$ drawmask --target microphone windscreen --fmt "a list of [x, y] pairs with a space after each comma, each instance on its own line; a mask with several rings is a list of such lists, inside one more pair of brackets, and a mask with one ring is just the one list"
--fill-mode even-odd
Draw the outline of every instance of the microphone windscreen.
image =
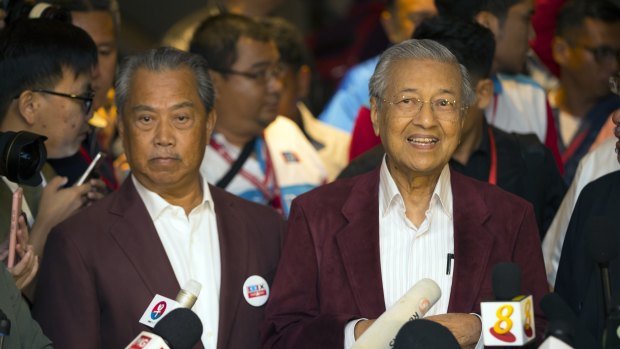
[[521, 294], [521, 275], [519, 266], [515, 263], [507, 263], [499, 263], [494, 266], [492, 273], [492, 283], [495, 299], [499, 301], [509, 301]]
[[394, 340], [394, 344], [393, 349], [435, 348], [450, 349], [459, 349], [460, 347], [456, 339], [448, 329], [439, 323], [433, 321], [422, 319], [406, 322], [398, 332]]
[[616, 235], [615, 226], [611, 220], [603, 216], [592, 216], [586, 224], [586, 230], [588, 238], [587, 243], [587, 249], [591, 258], [598, 263], [606, 263], [618, 256], [618, 239]]
[[161, 337], [167, 342], [171, 349], [191, 349], [200, 340], [203, 329], [201, 321], [195, 313], [189, 309], [185, 308], [177, 308], [161, 319], [155, 326], [153, 332]]

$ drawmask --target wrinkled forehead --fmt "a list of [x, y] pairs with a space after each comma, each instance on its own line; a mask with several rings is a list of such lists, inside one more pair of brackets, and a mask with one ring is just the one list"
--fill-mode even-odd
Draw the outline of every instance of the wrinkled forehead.
[[430, 59], [407, 59], [405, 60], [398, 60], [392, 63], [388, 71], [386, 83], [386, 94], [391, 95], [400, 94], [406, 91], [424, 94], [450, 93], [456, 95], [460, 95], [461, 89], [462, 79], [459, 66], [455, 63], [443, 62]]

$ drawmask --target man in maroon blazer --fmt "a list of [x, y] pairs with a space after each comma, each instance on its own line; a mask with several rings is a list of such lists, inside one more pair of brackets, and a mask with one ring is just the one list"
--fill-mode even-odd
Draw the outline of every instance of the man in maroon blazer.
[[280, 241], [284, 223], [275, 211], [240, 199], [208, 185], [198, 172], [215, 120], [213, 109], [214, 95], [205, 60], [199, 56], [169, 48], [159, 48], [129, 59], [121, 70], [116, 88], [120, 120], [119, 128], [132, 173], [118, 191], [59, 225], [51, 234], [47, 244], [38, 286], [34, 315], [57, 348], [124, 348], [140, 331], [150, 330], [138, 322], [156, 293], [173, 299], [188, 279], [195, 279], [202, 283], [202, 290], [193, 309], [200, 317], [204, 328], [202, 339], [195, 348], [257, 348], [259, 340], [258, 326], [263, 317], [263, 304], [250, 302], [244, 284], [252, 276], [258, 276], [266, 283], [271, 283], [280, 251]]
[[[459, 141], [466, 107], [475, 102], [466, 71], [449, 51], [432, 40], [408, 40], [387, 50], [382, 56], [370, 82], [372, 115], [375, 132], [380, 135], [387, 154], [380, 168], [365, 175], [335, 182], [301, 196], [294, 201], [289, 219], [289, 227], [262, 330], [263, 348], [347, 348], [390, 306], [421, 278], [427, 277], [435, 280], [442, 290], [442, 297], [431, 309], [429, 318], [449, 328], [463, 347], [480, 346], [481, 325], [478, 317], [481, 301], [493, 299], [491, 270], [498, 262], [514, 262], [519, 264], [522, 274], [522, 292], [533, 295], [536, 305], [548, 291], [539, 238], [532, 208], [529, 203], [494, 186], [468, 178], [450, 170], [447, 164]], [[545, 325], [540, 308], [536, 307], [536, 327], [540, 334]], [[454, 256], [454, 270], [446, 269], [448, 253]]]

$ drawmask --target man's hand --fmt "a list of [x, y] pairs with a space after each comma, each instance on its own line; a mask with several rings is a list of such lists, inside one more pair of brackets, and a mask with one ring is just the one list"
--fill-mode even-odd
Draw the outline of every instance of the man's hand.
[[108, 193], [108, 189], [104, 182], [100, 179], [90, 179], [88, 183], [91, 185], [90, 191], [88, 191], [87, 196], [88, 201], [86, 205], [90, 205], [95, 202], [103, 198]]
[[356, 323], [355, 325], [354, 332], [355, 340], [358, 340], [361, 336], [376, 320], [377, 319], [374, 319], [370, 320], [362, 320]]
[[22, 214], [18, 219], [17, 241], [16, 248], [16, 252], [20, 259], [18, 263], [8, 270], [14, 279], [18, 289], [23, 290], [34, 278], [38, 270], [38, 258], [34, 252], [32, 245], [28, 245], [29, 234], [27, 225], [24, 217]]
[[481, 323], [479, 318], [475, 315], [462, 313], [449, 313], [447, 314], [437, 315], [425, 317], [426, 320], [430, 320], [438, 323], [448, 328], [457, 340], [459, 344], [462, 348], [474, 348], [480, 338], [481, 332]]

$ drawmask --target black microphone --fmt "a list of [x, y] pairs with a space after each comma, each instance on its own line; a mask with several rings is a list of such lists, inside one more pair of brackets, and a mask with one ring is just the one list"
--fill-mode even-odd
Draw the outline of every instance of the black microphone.
[[194, 345], [200, 341], [203, 330], [202, 324], [198, 316], [192, 310], [185, 308], [177, 308], [162, 318], [155, 326], [153, 332], [163, 338], [167, 343], [171, 349], [191, 349]]
[[460, 346], [455, 338], [447, 328], [436, 322], [424, 319], [420, 319], [406, 322], [398, 332], [394, 340], [393, 349], [441, 348], [444, 349], [459, 349]]
[[618, 240], [616, 237], [615, 227], [612, 221], [602, 216], [594, 216], [588, 221], [586, 231], [588, 232], [587, 249], [590, 256], [598, 265], [600, 271], [603, 290], [604, 313], [606, 318], [608, 317], [611, 305], [611, 289], [609, 275], [609, 261], [616, 258], [618, 254]]
[[1, 309], [0, 312], [0, 349], [4, 348], [3, 347], [4, 342], [4, 338], [10, 335], [11, 325], [10, 321], [3, 311]]
[[514, 263], [505, 262], [503, 263], [499, 263], [494, 266], [492, 273], [492, 284], [494, 296], [497, 301], [510, 301], [521, 294], [521, 273], [518, 264]]
[[595, 339], [590, 332], [586, 329], [578, 327], [578, 320], [576, 315], [564, 300], [557, 293], [549, 293], [542, 298], [540, 302], [540, 306], [548, 319], [549, 323], [547, 330], [547, 338], [551, 336], [555, 337], [561, 340], [565, 343], [577, 349], [588, 349], [597, 347]]

